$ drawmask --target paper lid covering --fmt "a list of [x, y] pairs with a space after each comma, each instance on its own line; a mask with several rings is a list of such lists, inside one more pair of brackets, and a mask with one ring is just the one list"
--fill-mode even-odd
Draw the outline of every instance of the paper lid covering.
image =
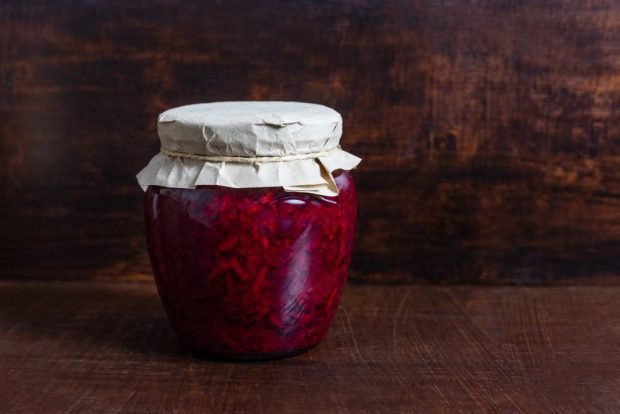
[[139, 184], [145, 189], [149, 184], [175, 188], [194, 188], [200, 185], [215, 185], [238, 188], [261, 187], [282, 187], [286, 190], [333, 196], [338, 194], [331, 173], [338, 169], [350, 170], [359, 164], [360, 159], [340, 149], [339, 142], [342, 132], [342, 119], [339, 113], [325, 106], [298, 102], [217, 102], [183, 106], [171, 109], [160, 114], [158, 122], [158, 132], [162, 149], [137, 176]]

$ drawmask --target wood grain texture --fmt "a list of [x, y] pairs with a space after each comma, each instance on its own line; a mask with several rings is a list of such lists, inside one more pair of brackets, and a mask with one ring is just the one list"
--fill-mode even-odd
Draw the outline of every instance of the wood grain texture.
[[147, 283], [95, 282], [4, 282], [0, 283], [0, 406], [3, 412], [119, 412], [154, 413], [163, 412], [370, 413], [459, 413], [482, 412], [524, 413], [608, 413], [620, 411], [620, 359], [618, 353], [620, 314], [618, 287], [587, 287], [519, 288], [513, 287], [347, 286], [340, 310], [325, 342], [307, 353], [289, 359], [263, 363], [236, 363], [202, 359], [181, 349], [171, 333], [153, 286]]
[[238, 99], [277, 99], [321, 102], [339, 110], [345, 119], [344, 147], [365, 158], [357, 174], [360, 191], [360, 221], [353, 276], [360, 280], [509, 283], [619, 283], [620, 263], [616, 258], [620, 243], [620, 22], [617, 1], [536, 0], [508, 1], [340, 0], [328, 3], [311, 0], [290, 2], [233, 0], [224, 2], [172, 1], [60, 1], [52, 3], [39, 1], [0, 1], [0, 276], [7, 278], [145, 278], [150, 272], [144, 249], [139, 190], [132, 177], [157, 150], [155, 116], [165, 108], [193, 102]]

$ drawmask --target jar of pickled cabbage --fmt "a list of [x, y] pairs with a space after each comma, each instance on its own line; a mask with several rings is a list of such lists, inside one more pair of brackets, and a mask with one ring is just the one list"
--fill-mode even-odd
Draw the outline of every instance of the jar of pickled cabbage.
[[325, 335], [339, 303], [350, 265], [357, 209], [355, 188], [350, 172], [361, 160], [339, 147], [343, 121], [336, 111], [321, 105], [293, 102], [219, 102], [183, 106], [165, 111], [159, 117], [157, 127], [162, 149], [136, 177], [146, 193], [144, 206], [147, 242], [155, 280], [164, 309], [179, 340], [191, 349], [231, 359], [273, 359], [300, 353], [317, 344]]

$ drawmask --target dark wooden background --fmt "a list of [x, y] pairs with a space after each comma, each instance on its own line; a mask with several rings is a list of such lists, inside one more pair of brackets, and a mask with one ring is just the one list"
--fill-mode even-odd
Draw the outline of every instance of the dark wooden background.
[[143, 239], [141, 192], [133, 176], [157, 152], [156, 115], [164, 109], [182, 104], [221, 100], [297, 100], [324, 103], [342, 112], [345, 122], [344, 147], [365, 159], [356, 173], [361, 211], [352, 276], [358, 280], [517, 283], [618, 283], [620, 272], [620, 91], [620, 2], [575, 0], [403, 1], [342, 0], [264, 1], [0, 1], [0, 277], [35, 279], [145, 279], [151, 277]]

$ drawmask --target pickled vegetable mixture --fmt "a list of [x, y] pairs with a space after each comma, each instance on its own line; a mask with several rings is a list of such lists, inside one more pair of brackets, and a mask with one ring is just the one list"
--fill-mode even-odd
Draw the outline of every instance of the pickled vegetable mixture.
[[192, 348], [235, 358], [255, 358], [283, 356], [303, 350], [319, 342], [326, 332], [339, 302], [351, 259], [356, 211], [356, 195], [350, 173], [342, 170], [334, 176], [340, 191], [338, 197], [324, 197], [299, 193], [290, 193], [280, 189], [236, 189], [212, 186], [200, 187], [194, 190], [149, 187], [145, 199], [147, 239], [156, 282], [166, 311], [173, 327], [182, 342]]

